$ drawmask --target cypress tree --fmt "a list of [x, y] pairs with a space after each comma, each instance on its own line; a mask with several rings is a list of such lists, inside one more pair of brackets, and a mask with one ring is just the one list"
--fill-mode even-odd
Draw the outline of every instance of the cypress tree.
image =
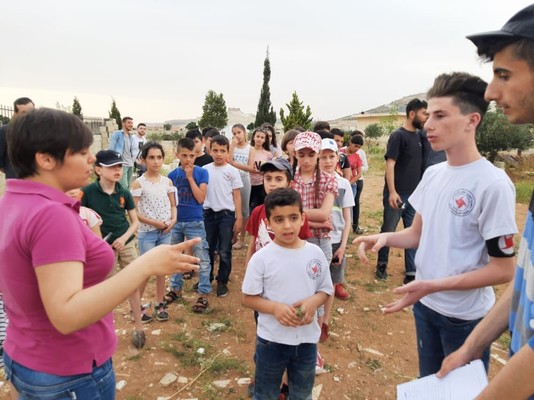
[[271, 75], [270, 61], [269, 56], [269, 49], [267, 49], [267, 53], [264, 62], [263, 79], [263, 83], [258, 104], [254, 126], [257, 127], [266, 122], [267, 122], [274, 126], [276, 122], [276, 113], [273, 109], [270, 98], [270, 90], [269, 83]]

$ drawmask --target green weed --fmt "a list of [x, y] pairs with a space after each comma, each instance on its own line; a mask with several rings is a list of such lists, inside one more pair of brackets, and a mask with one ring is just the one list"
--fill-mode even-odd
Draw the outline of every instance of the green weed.
[[531, 201], [530, 200], [534, 187], [532, 180], [519, 180], [515, 182], [516, 194], [516, 203], [527, 204]]

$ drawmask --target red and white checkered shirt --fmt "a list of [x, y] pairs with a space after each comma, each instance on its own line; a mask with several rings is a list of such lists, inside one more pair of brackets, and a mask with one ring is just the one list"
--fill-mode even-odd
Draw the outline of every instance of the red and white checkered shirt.
[[[317, 199], [315, 199], [315, 192], [316, 173], [313, 174], [313, 179], [308, 182], [304, 182], [299, 171], [296, 171], [292, 184], [292, 188], [296, 190], [301, 196], [304, 209], [313, 209], [320, 208], [325, 197], [328, 193], [332, 193], [336, 198], [338, 194], [338, 187], [337, 180], [334, 176], [322, 171], [320, 172], [319, 189]], [[310, 227], [311, 232], [313, 237], [320, 238], [329, 238], [329, 234], [330, 230], [327, 228], [314, 228]]]

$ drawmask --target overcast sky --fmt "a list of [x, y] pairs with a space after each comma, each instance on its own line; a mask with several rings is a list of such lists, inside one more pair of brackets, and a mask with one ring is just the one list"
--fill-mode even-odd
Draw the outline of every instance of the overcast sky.
[[74, 96], [78, 96], [85, 116], [106, 117], [114, 97], [122, 114], [132, 116], [135, 122], [161, 122], [167, 119], [200, 117], [206, 92], [211, 89], [223, 93], [228, 107], [240, 107], [244, 113], [255, 113], [262, 83], [263, 62], [269, 45], [272, 75], [270, 85], [272, 102], [277, 115], [295, 90], [306, 105], [310, 105], [314, 119], [333, 119], [366, 110], [407, 95], [426, 91], [441, 72], [466, 71], [491, 79], [491, 65], [479, 63], [472, 42], [465, 39], [466, 35], [500, 28], [512, 15], [531, 2], [518, 0], [448, 0], [444, 1], [386, 0], [361, 1], [275, 0], [264, 1], [244, 0], [104, 0], [79, 1], [5, 0], [1, 8], [0, 105], [10, 105], [16, 97], [29, 96], [40, 106], [55, 107], [57, 102], [70, 107]]

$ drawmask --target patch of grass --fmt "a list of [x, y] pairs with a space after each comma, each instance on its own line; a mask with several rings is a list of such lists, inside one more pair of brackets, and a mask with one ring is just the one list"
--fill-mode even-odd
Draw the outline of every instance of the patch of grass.
[[371, 282], [366, 282], [361, 285], [369, 292], [374, 293], [386, 290], [387, 288], [387, 283], [379, 281], [373, 281]]
[[377, 210], [373, 210], [375, 211], [368, 210], [364, 211], [365, 217], [369, 219], [371, 219], [379, 223], [379, 225], [382, 221], [383, 215], [383, 210], [381, 209]]
[[202, 387], [203, 394], [202, 398], [208, 400], [218, 400], [220, 397], [218, 392], [216, 388], [212, 385], [208, 383]]
[[209, 369], [210, 371], [215, 373], [228, 372], [234, 370], [241, 373], [245, 373], [248, 369], [246, 364], [245, 364], [240, 360], [233, 358], [217, 358], [213, 363]]
[[504, 350], [508, 350], [510, 346], [511, 338], [509, 332], [505, 332], [500, 336], [499, 341], [500, 344], [503, 349]]
[[137, 361], [141, 359], [141, 355], [139, 352], [138, 354], [130, 356], [125, 359], [128, 361]]
[[212, 333], [219, 333], [228, 331], [232, 325], [232, 321], [230, 319], [226, 319], [222, 321], [219, 321], [205, 320], [201, 323], [203, 327], [208, 328], [211, 326], [209, 325], [216, 323], [222, 324], [225, 326], [217, 327], [216, 329], [209, 331]]
[[516, 203], [527, 204], [531, 201], [530, 200], [534, 187], [532, 180], [519, 180], [515, 182], [516, 194]]
[[366, 362], [366, 366], [373, 371], [376, 371], [380, 369], [381, 368], [381, 364], [378, 360], [374, 359], [368, 359]]

